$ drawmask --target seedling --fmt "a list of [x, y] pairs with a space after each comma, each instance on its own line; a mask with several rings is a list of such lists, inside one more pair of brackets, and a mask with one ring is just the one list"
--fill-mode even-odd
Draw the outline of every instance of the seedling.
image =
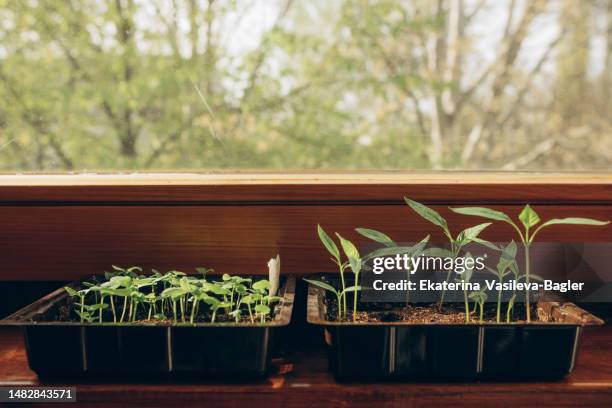
[[[492, 223], [483, 223], [466, 229], [462, 231], [454, 237], [450, 231], [446, 220], [436, 211], [422, 204], [404, 197], [405, 202], [419, 215], [431, 223], [441, 228], [449, 242], [451, 247], [450, 251], [444, 249], [438, 248], [429, 249], [427, 254], [444, 257], [450, 257], [454, 259], [458, 256], [463, 246], [473, 242], [481, 243], [488, 246], [491, 244], [487, 241], [483, 240], [478, 237], [481, 232], [488, 227]], [[445, 292], [443, 289], [439, 303], [439, 309], [441, 309], [444, 302]], [[446, 281], [450, 281], [452, 271], [450, 269], [447, 274]], [[466, 319], [469, 319], [469, 314], [466, 309]]]
[[142, 269], [138, 267], [124, 268], [113, 266], [113, 271], [105, 273], [105, 282], [83, 282], [85, 289], [79, 290], [69, 287], [64, 288], [73, 302], [75, 311], [81, 322], [92, 323], [110, 323], [119, 324], [128, 323], [166, 321], [170, 316], [172, 324], [194, 324], [198, 321], [209, 320], [214, 323], [222, 311], [225, 321], [232, 320], [239, 323], [247, 311], [250, 322], [263, 324], [271, 317], [273, 306], [282, 298], [269, 295], [270, 282], [237, 276], [223, 275], [220, 281], [206, 280], [209, 269], [198, 267], [201, 277], [193, 277], [178, 271], [172, 271], [162, 274], [154, 270], [151, 276], [139, 275]]
[[[471, 293], [470, 293], [469, 297], [474, 300], [477, 305], [478, 305], [480, 310], [479, 317], [479, 322], [483, 324], [484, 318], [484, 305], [487, 299], [487, 295], [483, 288], [479, 291], [475, 291]], [[466, 309], [466, 313], [468, 313], [467, 307]]]
[[336, 296], [339, 296], [338, 301], [338, 306], [339, 320], [342, 316], [346, 318], [347, 303], [345, 294], [346, 284], [344, 273], [349, 264], [348, 262], [344, 262], [342, 261], [340, 252], [336, 244], [320, 225], [317, 225], [317, 231], [321, 241], [327, 250], [332, 256], [331, 260], [338, 266], [341, 282], [341, 289], [339, 292], [335, 292]]
[[[568, 225], [587, 225], [598, 226], [607, 225], [610, 221], [601, 221], [588, 218], [580, 218], [574, 217], [558, 219], [552, 219], [540, 224], [541, 219], [535, 210], [534, 210], [527, 204], [520, 213], [518, 217], [523, 226], [522, 230], [508, 215], [503, 212], [483, 207], [473, 207], [451, 208], [455, 213], [476, 216], [491, 220], [504, 222], [512, 226], [517, 233], [524, 248], [525, 280], [527, 284], [531, 281], [530, 265], [530, 247], [538, 233], [543, 229], [549, 226], [563, 224]], [[526, 318], [527, 322], [531, 322], [531, 315], [529, 289], [528, 288], [525, 295], [526, 309]], [[531, 229], [539, 224], [534, 230]]]
[[[468, 297], [468, 293], [466, 289], [463, 290], [464, 299], [465, 319], [466, 323], [470, 323], [470, 316], [469, 303], [468, 298], [472, 298], [471, 294]], [[470, 281], [473, 273], [473, 268], [468, 268], [455, 280], [467, 283], [471, 282]], [[466, 257], [471, 257], [469, 251], [466, 255]]]
[[[518, 266], [516, 262], [517, 246], [513, 239], [508, 245], [504, 246], [502, 245], [498, 248], [501, 252], [500, 257], [495, 269], [488, 266], [484, 267], [495, 276], [500, 283], [502, 284], [507, 275], [513, 274], [515, 282], [525, 278], [525, 274], [520, 274]], [[501, 309], [502, 289], [500, 284], [497, 296], [496, 319], [497, 324], [501, 322]], [[513, 288], [513, 293], [508, 303], [506, 317], [506, 322], [509, 323], [512, 309], [516, 298], [516, 294]], [[537, 277], [532, 274], [532, 278]]]
[[[414, 246], [400, 246], [384, 233], [372, 229], [360, 228], [356, 228], [357, 232], [365, 237], [370, 239], [378, 243], [385, 245], [385, 247], [375, 250], [367, 254], [362, 257], [362, 265], [365, 266], [368, 261], [377, 257], [383, 257], [391, 255], [401, 255], [406, 254], [410, 256], [415, 256], [422, 253], [429, 240], [430, 236], [428, 235]], [[410, 281], [412, 276], [411, 271], [407, 271], [407, 280]], [[409, 301], [409, 292], [406, 292], [406, 300]]]
[[[347, 312], [347, 293], [353, 293], [353, 320], [357, 319], [357, 312], [358, 292], [362, 289], [359, 285], [359, 278], [362, 265], [362, 261], [359, 253], [354, 244], [337, 233], [336, 234], [347, 261], [343, 261], [341, 255], [339, 248], [336, 244], [323, 229], [319, 224], [317, 227], [319, 237], [325, 247], [332, 256], [332, 261], [338, 266], [341, 280], [341, 288], [339, 291], [327, 282], [304, 279], [308, 282], [314, 285], [332, 293], [336, 296], [338, 307], [338, 320], [342, 320], [342, 318], [346, 318]], [[353, 273], [354, 281], [354, 285], [350, 287], [346, 287], [346, 282], [344, 274], [347, 268], [350, 268]]]

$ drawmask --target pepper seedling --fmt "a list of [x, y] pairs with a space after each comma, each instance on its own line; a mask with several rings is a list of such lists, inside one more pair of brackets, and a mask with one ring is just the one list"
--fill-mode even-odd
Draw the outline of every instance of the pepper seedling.
[[[447, 222], [437, 211], [411, 199], [404, 197], [406, 204], [414, 211], [423, 218], [433, 224], [441, 228], [443, 233], [450, 243], [451, 251], [441, 248], [428, 249], [428, 254], [431, 255], [444, 257], [448, 256], [454, 260], [459, 256], [462, 247], [472, 242], [480, 243], [487, 246], [491, 245], [489, 242], [479, 238], [479, 234], [488, 227], [492, 223], [484, 223], [471, 227], [467, 228], [454, 236], [450, 232]], [[445, 290], [443, 290], [439, 302], [439, 310], [443, 306], [445, 294]], [[450, 281], [452, 271], [449, 269], [446, 278], [446, 282]], [[469, 319], [468, 314], [466, 310], [466, 318]]]
[[[609, 221], [600, 221], [595, 219], [574, 217], [564, 218], [554, 218], [540, 224], [541, 219], [535, 210], [527, 203], [519, 214], [518, 218], [523, 226], [523, 230], [506, 214], [500, 211], [484, 207], [471, 207], [449, 208], [454, 212], [460, 214], [474, 216], [496, 221], [501, 221], [510, 225], [517, 233], [524, 248], [525, 282], [529, 283], [531, 279], [530, 262], [530, 247], [538, 233], [545, 228], [554, 225], [582, 225], [601, 226], [609, 224]], [[526, 318], [527, 322], [531, 322], [531, 313], [529, 289], [526, 289], [525, 297], [526, 309]]]

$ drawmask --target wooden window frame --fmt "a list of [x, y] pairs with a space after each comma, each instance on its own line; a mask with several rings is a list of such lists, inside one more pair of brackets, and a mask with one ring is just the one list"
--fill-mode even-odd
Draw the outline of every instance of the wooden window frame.
[[[509, 173], [487, 172], [357, 172], [233, 173], [216, 172], [203, 174], [190, 173], [1, 175], [0, 183], [0, 251], [4, 254], [0, 280], [65, 280], [103, 271], [112, 264], [133, 264], [160, 269], [173, 268], [188, 270], [203, 265], [230, 273], [265, 273], [267, 258], [281, 253], [284, 272], [300, 274], [326, 271], [329, 267], [328, 260], [316, 237], [316, 223], [358, 240], [353, 230], [357, 226], [381, 229], [399, 240], [416, 239], [433, 232], [433, 238], [443, 238], [425, 222], [410, 214], [401, 197], [407, 196], [438, 208], [458, 230], [475, 221], [448, 212], [447, 205], [486, 205], [515, 213], [527, 202], [534, 204], [544, 217], [580, 215], [612, 220], [612, 173]], [[543, 233], [541, 239], [568, 241], [612, 241], [612, 226], [600, 228], [566, 230], [562, 227]], [[507, 238], [513, 232], [502, 225], [493, 225], [488, 232], [490, 240]]]

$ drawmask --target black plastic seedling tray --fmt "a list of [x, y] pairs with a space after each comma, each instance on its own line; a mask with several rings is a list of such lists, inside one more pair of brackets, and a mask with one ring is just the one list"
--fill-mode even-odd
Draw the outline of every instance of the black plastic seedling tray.
[[433, 380], [447, 381], [560, 379], [574, 370], [582, 326], [602, 324], [602, 320], [570, 303], [542, 301], [538, 304], [538, 311], [546, 314], [547, 322], [503, 324], [417, 324], [405, 322], [336, 322], [328, 320], [324, 291], [310, 284], [308, 298], [308, 322], [323, 327], [326, 341], [329, 346], [329, 366], [339, 381], [364, 381], [369, 380], [410, 381]]
[[37, 316], [42, 315], [59, 302], [65, 301], [66, 293], [63, 287], [1, 321], [0, 325], [20, 326], [23, 331], [30, 368], [43, 378], [67, 377], [92, 377], [117, 378], [126, 377], [167, 379], [182, 377], [198, 379], [210, 379], [229, 378], [233, 380], [262, 378], [267, 375], [270, 366], [274, 329], [289, 324], [294, 300], [295, 282], [294, 278], [284, 278], [279, 291], [280, 300], [276, 306], [273, 320], [264, 324], [236, 323], [197, 323], [193, 325], [143, 324], [126, 324], [37, 321]]

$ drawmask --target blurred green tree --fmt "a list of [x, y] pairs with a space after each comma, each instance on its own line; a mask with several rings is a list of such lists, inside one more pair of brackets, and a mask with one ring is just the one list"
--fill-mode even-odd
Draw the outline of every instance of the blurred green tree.
[[[612, 162], [612, 114], [610, 106], [612, 0], [588, 0], [573, 8], [573, 1], [415, 0], [278, 0], [261, 2], [244, 0], [0, 0], [0, 159], [3, 171], [200, 169], [251, 168], [274, 169], [388, 168], [549, 169], [609, 169]], [[592, 46], [603, 38], [605, 46], [595, 53]]]

